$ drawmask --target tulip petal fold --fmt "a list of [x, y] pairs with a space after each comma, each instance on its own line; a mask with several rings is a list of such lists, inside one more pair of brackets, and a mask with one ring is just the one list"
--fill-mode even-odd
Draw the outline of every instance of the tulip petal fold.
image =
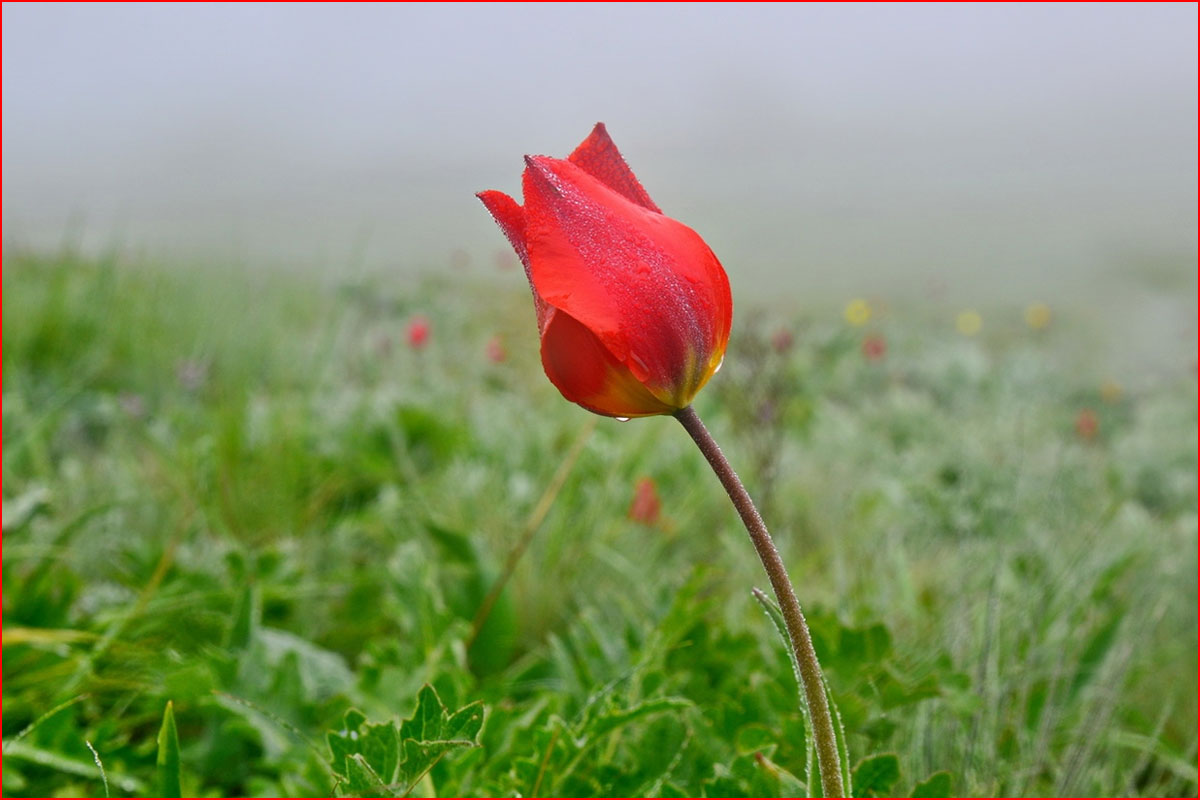
[[625, 418], [670, 413], [676, 409], [658, 399], [621, 364], [589, 329], [568, 314], [559, 310], [552, 313], [542, 337], [541, 357], [546, 375], [565, 398], [597, 413]]

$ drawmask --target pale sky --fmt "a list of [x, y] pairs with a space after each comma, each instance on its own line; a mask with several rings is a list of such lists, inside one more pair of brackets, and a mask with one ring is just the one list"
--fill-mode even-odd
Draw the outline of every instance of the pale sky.
[[439, 269], [458, 247], [483, 266], [504, 243], [472, 194], [487, 187], [518, 193], [523, 153], [566, 154], [602, 119], [660, 207], [700, 231], [724, 260], [736, 286], [797, 292], [913, 284], [934, 275], [985, 293], [1028, 284], [1051, 297], [1134, 258], [1194, 271], [1196, 245], [1197, 15], [1196, 4], [932, 5], [639, 4], [533, 5], [69, 5], [3, 4], [3, 196], [5, 243], [55, 247], [70, 233], [89, 247], [122, 246], [170, 258], [228, 257], [334, 271], [352, 262], [369, 269]]

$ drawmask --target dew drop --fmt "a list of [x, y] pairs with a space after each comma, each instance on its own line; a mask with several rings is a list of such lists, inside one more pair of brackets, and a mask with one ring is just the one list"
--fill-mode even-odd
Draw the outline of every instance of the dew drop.
[[641, 371], [641, 375], [638, 375], [635, 371], [635, 375], [641, 379], [645, 376], [649, 376], [649, 369], [645, 362], [637, 353], [631, 352], [629, 357], [633, 364], [635, 366]]
[[713, 375], [717, 374], [721, 369], [723, 365], [725, 358], [723, 355], [718, 364], [713, 371]]
[[620, 416], [614, 418], [619, 422], [626, 422], [630, 421], [630, 417], [618, 417]]

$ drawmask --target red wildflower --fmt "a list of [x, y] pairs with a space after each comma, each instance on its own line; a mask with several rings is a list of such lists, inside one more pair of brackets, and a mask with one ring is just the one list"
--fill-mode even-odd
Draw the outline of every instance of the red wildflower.
[[507, 357], [507, 352], [504, 346], [503, 341], [500, 336], [493, 336], [488, 342], [486, 346], [486, 354], [488, 359], [494, 363], [501, 363], [505, 361]]
[[1099, 429], [1099, 418], [1095, 411], [1090, 408], [1083, 408], [1078, 413], [1076, 417], [1075, 424], [1076, 431], [1079, 436], [1086, 441], [1090, 441], [1094, 439], [1098, 433]]
[[422, 315], [417, 315], [410, 320], [407, 330], [407, 337], [410, 347], [415, 350], [419, 350], [427, 344], [431, 333], [431, 325], [428, 319]]
[[634, 497], [628, 511], [628, 517], [633, 521], [648, 525], [655, 525], [659, 521], [661, 513], [661, 504], [654, 481], [647, 477], [642, 477], [635, 483]]
[[863, 338], [861, 345], [861, 351], [863, 356], [869, 361], [876, 362], [881, 360], [885, 357], [887, 349], [886, 339], [880, 334], [871, 334]]
[[567, 159], [527, 155], [523, 180], [524, 206], [499, 191], [484, 191], [478, 195], [509, 239], [524, 266], [532, 290], [539, 328], [544, 371], [564, 397], [598, 414], [617, 417], [669, 414], [685, 407], [719, 367], [727, 344], [733, 310], [727, 277], [715, 255], [693, 230], [661, 213], [623, 159], [601, 123]]

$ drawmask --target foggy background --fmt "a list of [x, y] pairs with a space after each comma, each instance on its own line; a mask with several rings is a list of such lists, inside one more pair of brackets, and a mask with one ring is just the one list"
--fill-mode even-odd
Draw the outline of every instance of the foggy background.
[[860, 294], [1084, 305], [1132, 326], [1152, 345], [1194, 337], [1197, 202], [1197, 8], [1192, 3], [1169, 5], [375, 5], [3, 6], [3, 234], [7, 247], [116, 249], [189, 263], [219, 260], [336, 273], [439, 270], [453, 262], [488, 271], [508, 246], [473, 194], [489, 187], [519, 195], [523, 153], [564, 156], [602, 119], [657, 204], [701, 233], [725, 263], [736, 293], [800, 307], [814, 299]]

